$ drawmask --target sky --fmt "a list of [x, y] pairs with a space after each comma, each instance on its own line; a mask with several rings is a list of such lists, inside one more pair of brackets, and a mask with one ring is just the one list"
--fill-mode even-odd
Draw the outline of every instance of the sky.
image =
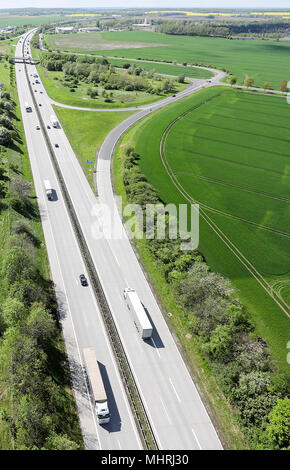
[[96, 1], [92, 0], [8, 0], [0, 0], [0, 9], [9, 8], [22, 8], [27, 7], [50, 8], [86, 8], [90, 7], [97, 8], [106, 8], [110, 7], [115, 8], [144, 8], [173, 8], [214, 8], [269, 8], [288, 8], [290, 11], [290, 4], [289, 0], [179, 0], [178, 7], [176, 0], [100, 0]]

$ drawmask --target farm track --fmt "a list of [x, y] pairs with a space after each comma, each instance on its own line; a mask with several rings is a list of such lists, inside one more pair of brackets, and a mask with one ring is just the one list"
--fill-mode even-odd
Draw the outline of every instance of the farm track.
[[[290, 319], [290, 307], [282, 297], [281, 294], [281, 290], [275, 291], [271, 285], [247, 258], [208, 215], [202, 205], [199, 212], [203, 219], [241, 263], [274, 301], [285, 314]], [[162, 163], [169, 177], [174, 185], [187, 201], [193, 204], [198, 204], [179, 182], [175, 174], [168, 163], [165, 150], [167, 137], [175, 124], [192, 111], [188, 110], [169, 123], [161, 136], [159, 150]], [[196, 108], [202, 106], [201, 105], [194, 107]], [[220, 95], [218, 95], [212, 98], [213, 99]]]

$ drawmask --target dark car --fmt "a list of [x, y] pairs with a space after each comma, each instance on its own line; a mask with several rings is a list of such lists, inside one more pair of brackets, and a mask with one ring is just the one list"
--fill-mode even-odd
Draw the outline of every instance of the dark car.
[[59, 144], [55, 143], [55, 147], [58, 148], [59, 146]]
[[39, 106], [42, 106], [41, 102], [40, 104], [39, 102]]
[[173, 96], [172, 94], [172, 97], [176, 97], [175, 93]]
[[88, 286], [88, 283], [86, 278], [84, 274], [82, 274], [78, 277], [80, 277], [80, 281], [82, 286]]

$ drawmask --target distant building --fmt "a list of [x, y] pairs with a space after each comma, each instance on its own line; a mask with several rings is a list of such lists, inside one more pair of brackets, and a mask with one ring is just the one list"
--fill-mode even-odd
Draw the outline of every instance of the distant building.
[[8, 33], [17, 29], [17, 26], [6, 26], [8, 27], [1, 28], [0, 31], [1, 34], [8, 34]]
[[79, 27], [78, 32], [93, 32], [100, 31], [100, 28], [98, 27], [82, 27], [84, 28], [80, 28]]
[[56, 27], [55, 30], [56, 33], [71, 33], [76, 31], [74, 27]]
[[132, 24], [132, 27], [135, 29], [143, 29], [141, 30], [148, 29], [152, 29], [152, 23], [150, 19], [148, 22], [146, 16], [144, 22], [145, 23], [140, 23]]

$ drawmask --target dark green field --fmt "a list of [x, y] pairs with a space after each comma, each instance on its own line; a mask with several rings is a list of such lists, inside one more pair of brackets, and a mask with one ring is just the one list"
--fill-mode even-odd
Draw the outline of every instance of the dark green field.
[[[134, 133], [133, 142], [141, 156], [140, 166], [150, 182], [160, 191], [160, 195], [164, 201], [178, 203], [198, 200], [201, 206], [200, 235], [200, 249], [213, 269], [230, 278], [239, 290], [241, 299], [247, 306], [257, 326], [258, 332], [271, 346], [274, 358], [278, 360], [280, 367], [289, 373], [286, 360], [286, 344], [289, 339], [290, 327], [289, 313], [290, 295], [289, 256], [290, 244], [290, 107], [283, 98], [256, 95], [223, 88], [216, 88], [203, 91], [192, 97], [163, 111], [158, 112], [155, 117], [145, 120]], [[160, 140], [163, 148], [160, 156]]]
[[[192, 63], [200, 63], [208, 66], [213, 65], [219, 68], [225, 67], [238, 77], [239, 83], [242, 83], [246, 75], [254, 77], [256, 86], [262, 86], [266, 81], [271, 83], [274, 88], [278, 89], [281, 80], [290, 80], [290, 63], [288, 59], [290, 51], [290, 42], [258, 41], [245, 41], [231, 40], [220, 38], [177, 36], [151, 32], [135, 31], [125, 31], [123, 32], [110, 32], [101, 34], [102, 43], [114, 41], [114, 44], [125, 42], [143, 42], [156, 44], [154, 47], [128, 48], [98, 48], [96, 43], [95, 54], [108, 55], [119, 57], [136, 58]], [[92, 53], [92, 48], [87, 51], [75, 46], [74, 51]], [[52, 46], [54, 36], [47, 36], [50, 40]], [[156, 46], [163, 43], [168, 46]], [[58, 43], [58, 50], [62, 48]], [[69, 49], [66, 45], [63, 49]]]

